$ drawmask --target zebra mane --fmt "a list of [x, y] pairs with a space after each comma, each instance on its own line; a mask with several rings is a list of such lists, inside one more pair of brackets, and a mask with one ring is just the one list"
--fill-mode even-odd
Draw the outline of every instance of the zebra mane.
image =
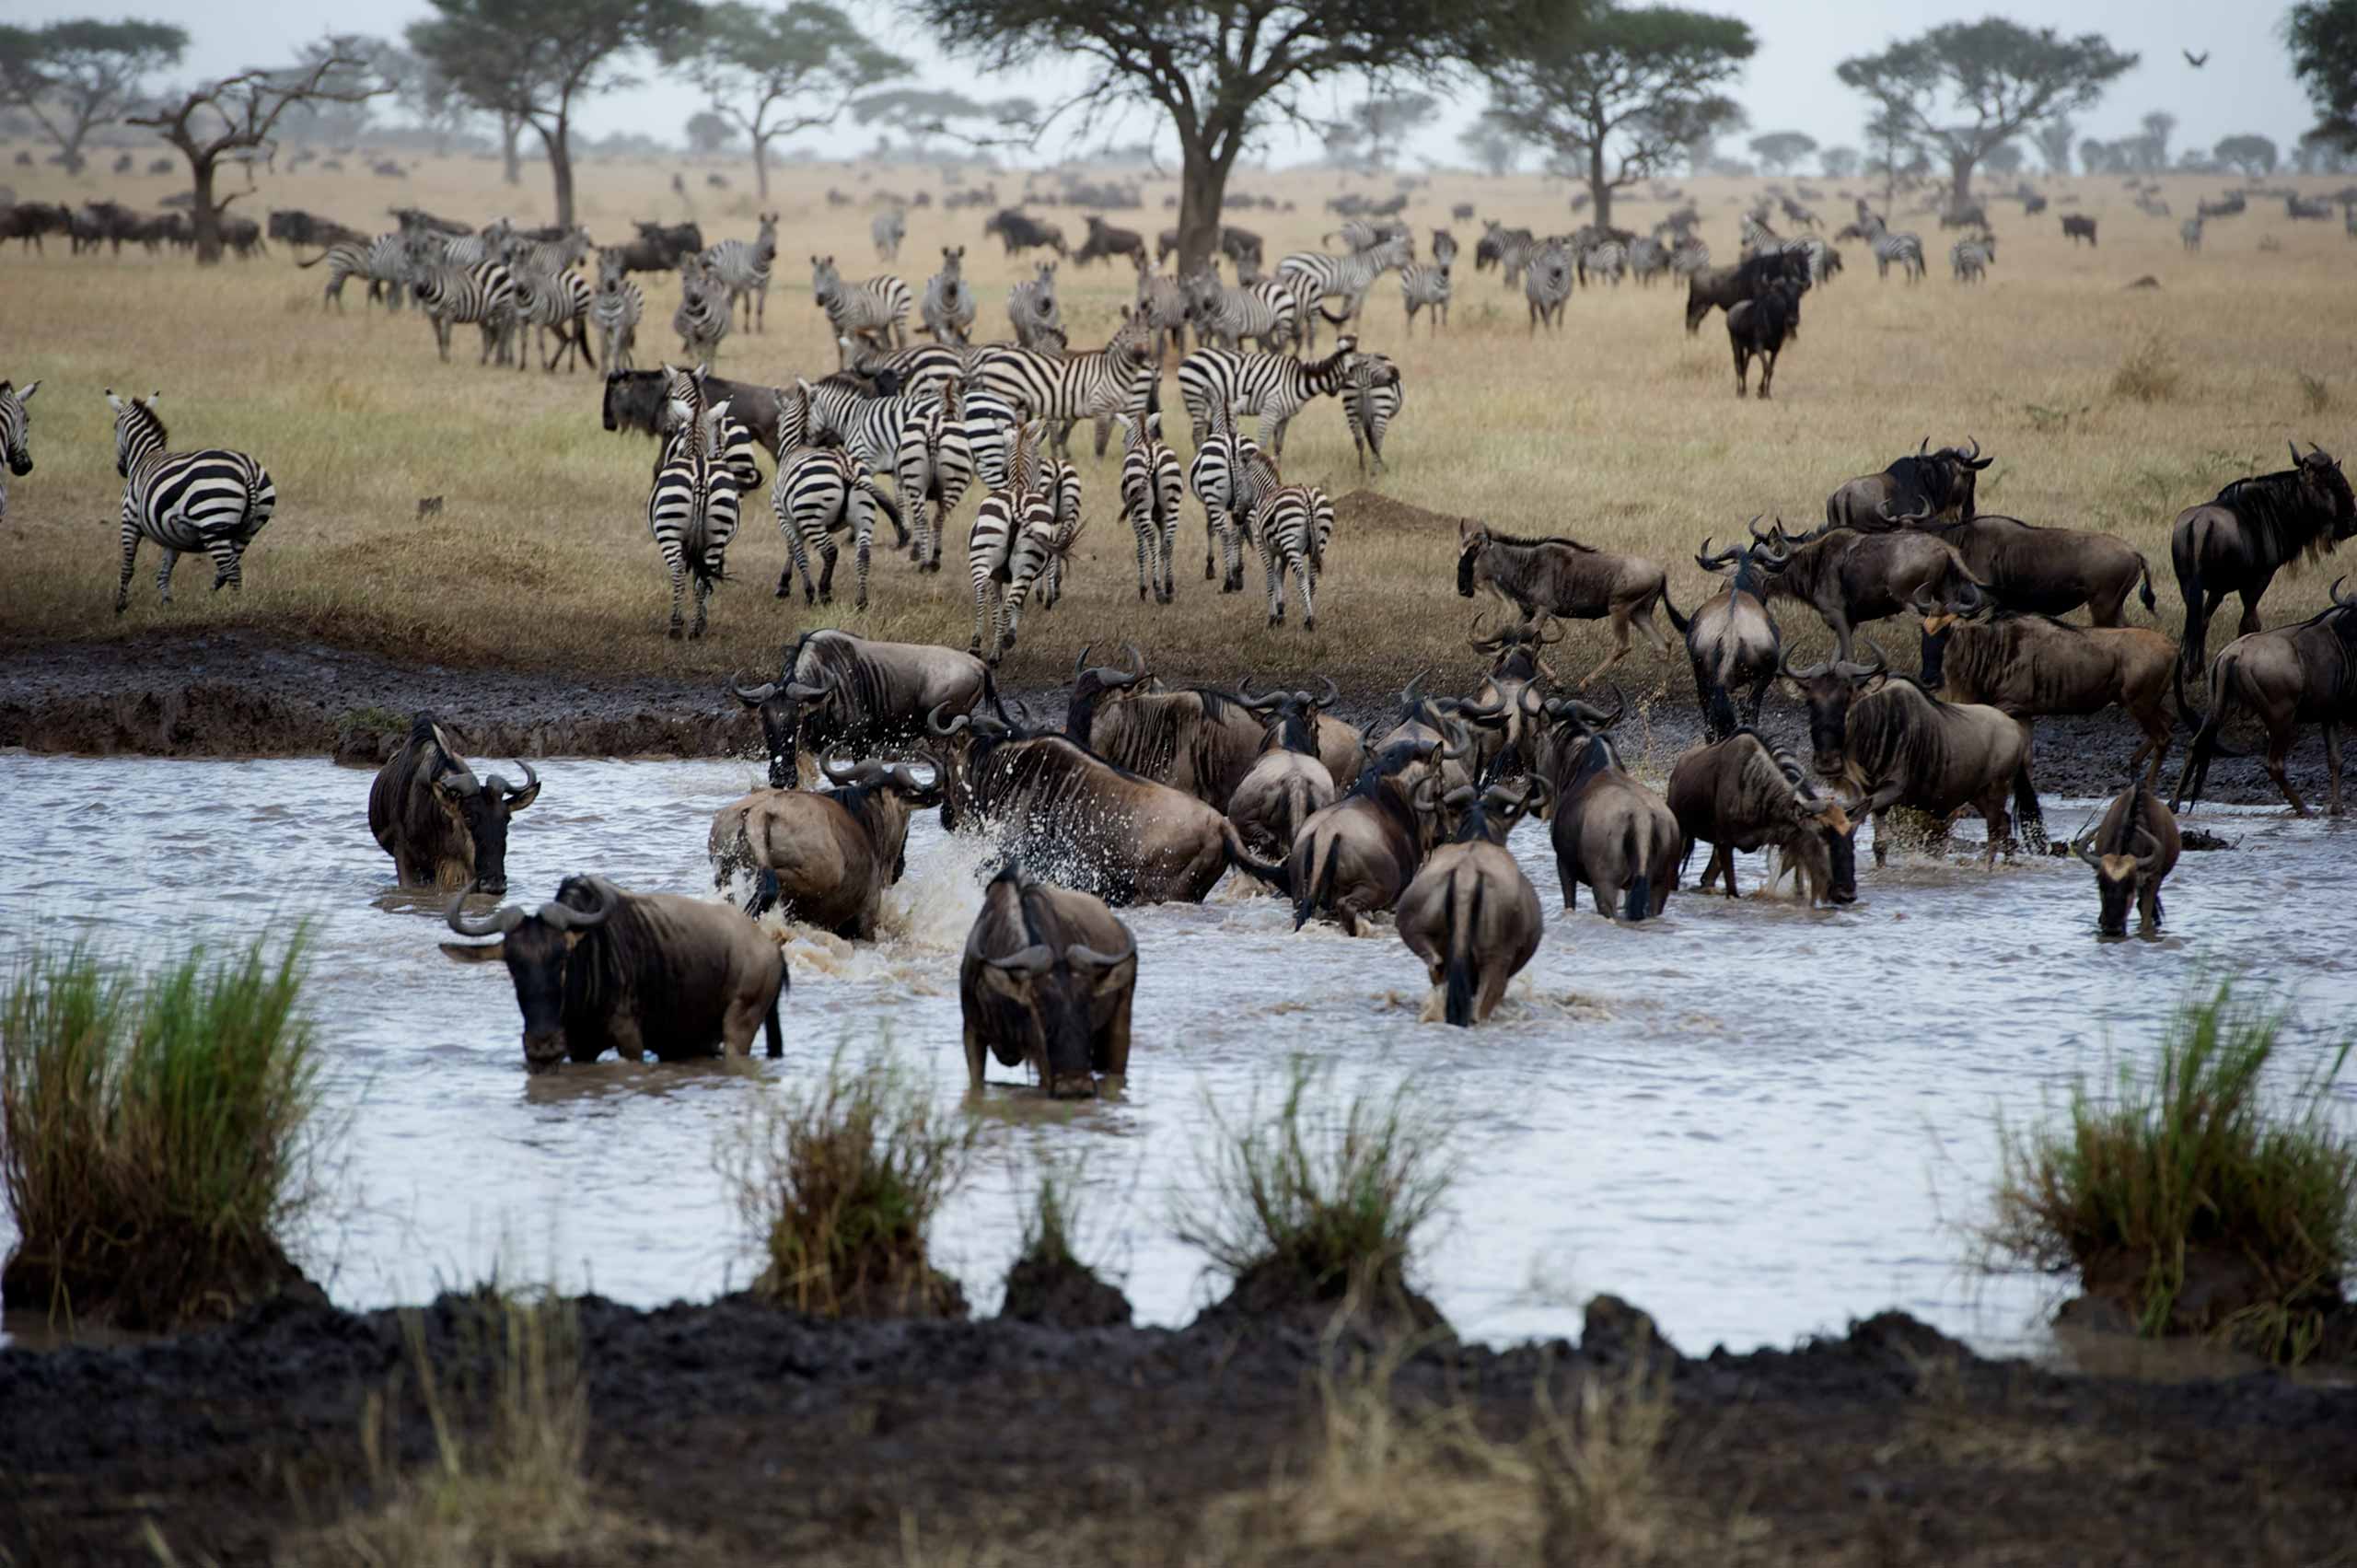
[[119, 412], [119, 423], [126, 436], [148, 431], [159, 446], [166, 445], [168, 440], [166, 428], [151, 400], [134, 396], [122, 402]]

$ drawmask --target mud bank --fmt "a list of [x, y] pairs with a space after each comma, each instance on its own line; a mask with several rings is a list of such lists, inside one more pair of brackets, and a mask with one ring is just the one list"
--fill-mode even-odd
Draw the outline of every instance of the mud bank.
[[[755, 757], [760, 737], [753, 720], [713, 681], [401, 664], [370, 655], [235, 633], [87, 645], [0, 645], [0, 746], [65, 754], [184, 757], [331, 756], [348, 764], [374, 766], [392, 754], [412, 712], [428, 707], [455, 726], [471, 752], [486, 757]], [[2044, 794], [2097, 797], [2119, 788], [2141, 737], [2122, 714], [2040, 720], [2037, 727], [2036, 778]], [[1620, 733], [1634, 760], [1661, 771], [1701, 735], [1685, 676], [1655, 679], [1632, 672], [1626, 679], [1633, 714]], [[2256, 758], [2218, 758], [2204, 799], [2221, 804], [2270, 805], [2282, 800]], [[2320, 738], [2308, 733], [2295, 746], [2287, 769], [2295, 787], [2320, 809], [2328, 780]], [[1762, 728], [1805, 751], [1805, 715], [1780, 692], [1766, 707]], [[1382, 726], [1392, 715], [1388, 691], [1346, 691], [1339, 710], [1354, 723]], [[1038, 718], [1060, 720], [1066, 691], [1062, 689], [1009, 692]], [[2181, 762], [2186, 738], [2181, 734], [2169, 762]]]
[[[589, 1419], [587, 1469], [598, 1504], [638, 1527], [572, 1562], [637, 1562], [652, 1539], [668, 1562], [1229, 1562], [1270, 1560], [1251, 1527], [1271, 1483], [1310, 1479], [1329, 1439], [1315, 1388], [1332, 1347], [1296, 1324], [1215, 1311], [1187, 1330], [1055, 1329], [1012, 1321], [822, 1324], [734, 1297], [644, 1312], [586, 1297], [578, 1304]], [[1666, 1376], [1666, 1431], [1622, 1487], [1710, 1551], [1644, 1553], [1646, 1562], [1925, 1563], [1976, 1562], [2312, 1562], [2342, 1553], [2357, 1467], [2357, 1388], [2305, 1386], [2270, 1374], [2175, 1384], [2073, 1376], [1979, 1357], [1906, 1316], [1887, 1314], [1794, 1350], [1689, 1358], [1649, 1340], [1642, 1312], [1599, 1297], [1580, 1344], [1429, 1348], [1401, 1365], [1391, 1395], [1404, 1408], [1457, 1404], [1495, 1443], [1527, 1434], [1542, 1388], [1559, 1411], [1577, 1410], [1585, 1379], [1624, 1388], [1639, 1355]], [[371, 1394], [390, 1400], [390, 1453], [415, 1466], [434, 1450], [399, 1316], [281, 1299], [219, 1330], [131, 1347], [0, 1352], [0, 1559], [23, 1562], [154, 1563], [150, 1523], [180, 1562], [283, 1562], [284, 1542], [368, 1501], [361, 1431]], [[1409, 1551], [1345, 1533], [1324, 1551], [1287, 1551], [1285, 1562], [1506, 1562], [1477, 1539]], [[447, 1296], [416, 1314], [429, 1354], [457, 1387], [468, 1366], [466, 1304]], [[1582, 1550], [1562, 1562], [1641, 1561]]]

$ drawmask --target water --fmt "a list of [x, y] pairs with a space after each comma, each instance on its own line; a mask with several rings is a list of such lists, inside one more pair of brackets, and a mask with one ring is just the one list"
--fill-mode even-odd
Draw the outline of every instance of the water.
[[[1543, 823], [1514, 842], [1548, 909], [1548, 938], [1490, 1027], [1466, 1033], [1420, 1023], [1422, 968], [1390, 931], [1355, 941], [1316, 928], [1295, 935], [1281, 903], [1229, 880], [1204, 904], [1130, 912], [1141, 947], [1132, 1074], [1121, 1101], [1050, 1108], [993, 1064], [977, 1167], [937, 1227], [936, 1256], [987, 1311], [1017, 1244], [1018, 1195], [1041, 1154], [1087, 1160], [1086, 1251], [1124, 1280], [1142, 1321], [1181, 1322], [1211, 1295], [1197, 1256], [1172, 1237], [1172, 1206], [1195, 1191], [1213, 1112], [1240, 1118], [1292, 1051], [1333, 1063], [1341, 1081], [1385, 1087], [1405, 1076], [1461, 1120], [1462, 1174], [1422, 1277], [1459, 1331], [1486, 1339], [1577, 1333], [1577, 1299], [1608, 1289], [1647, 1307], [1683, 1348], [1782, 1342], [1895, 1306], [1991, 1349], [2037, 1348], [2042, 1284], [1975, 1277], [1962, 1264], [1995, 1160], [1994, 1111], [2033, 1117], [2082, 1073], [2107, 1071], [2108, 1041], [2141, 1047], [2204, 964], [2231, 964], [2296, 987], [2303, 1009], [2293, 1065], [2315, 1063], [2357, 1012], [2357, 965], [2342, 933], [2355, 825], [2222, 807], [2192, 819], [2241, 842], [2235, 852], [2187, 854], [2168, 886], [2165, 940], [2097, 943], [2091, 875], [2072, 860], [1999, 868], [1915, 858], [1863, 872], [1860, 905], [1813, 915], [1789, 902], [1678, 895], [1664, 921], [1632, 928], [1562, 913]], [[200, 938], [239, 943], [265, 922], [309, 917], [317, 941], [313, 997], [331, 1047], [338, 1202], [300, 1253], [345, 1305], [412, 1301], [494, 1267], [646, 1304], [714, 1295], [754, 1272], [713, 1153], [771, 1080], [807, 1080], [837, 1047], [889, 1040], [947, 1103], [964, 1094], [956, 964], [977, 899], [977, 848], [921, 819], [878, 945], [794, 933], [786, 1056], [752, 1072], [602, 1063], [528, 1079], [505, 971], [444, 959], [438, 899], [400, 892], [366, 825], [369, 774], [313, 761], [82, 760], [1, 753], [0, 952], [77, 934], [157, 956]], [[541, 801], [517, 819], [507, 865], [515, 896], [539, 901], [568, 872], [596, 870], [632, 889], [706, 893], [709, 817], [751, 782], [743, 763], [552, 762]], [[2047, 802], [2053, 831], [2078, 826], [2087, 803]]]

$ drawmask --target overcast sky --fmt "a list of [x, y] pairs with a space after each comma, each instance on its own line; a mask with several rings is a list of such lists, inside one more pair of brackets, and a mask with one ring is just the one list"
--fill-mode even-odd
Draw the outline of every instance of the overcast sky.
[[[2179, 120], [2172, 148], [2210, 145], [2227, 134], [2256, 130], [2288, 147], [2315, 118], [2291, 72], [2281, 36], [2282, 6], [2268, 3], [2247, 14], [2204, 0], [2049, 0], [2018, 15], [2070, 33], [2096, 31], [2142, 58], [2084, 122], [2081, 134], [2107, 139], [2132, 132], [2144, 112], [2165, 108]], [[1861, 143], [1864, 101], [1836, 80], [1834, 63], [1943, 22], [1976, 18], [1987, 10], [1918, 0], [1704, 0], [1703, 7], [1738, 16], [1751, 25], [1761, 45], [1736, 94], [1749, 111], [1754, 131], [1799, 129], [1824, 145]], [[384, 0], [364, 12], [291, 0], [136, 0], [133, 13], [178, 23], [192, 35], [187, 75], [214, 75], [292, 58], [298, 45], [335, 25], [392, 35], [430, 11], [423, 0]], [[871, 31], [912, 58], [919, 76], [983, 96], [1021, 94], [1049, 103], [1086, 79], [1067, 63], [1046, 61], [1018, 79], [980, 80], [931, 47], [912, 42], [908, 22], [885, 0], [849, 0], [849, 7]], [[676, 141], [700, 97], [683, 77], [651, 75], [643, 86], [594, 101], [580, 119], [593, 135], [631, 128]], [[1482, 104], [1478, 86], [1444, 93], [1451, 107], [1446, 119], [1410, 145], [1410, 154], [1456, 161], [1455, 136]], [[31, 21], [87, 14], [89, 7], [54, 0], [4, 0], [12, 20]], [[1269, 147], [1280, 164], [1314, 155], [1316, 148], [1297, 134], [1280, 129]], [[1358, 95], [1341, 87], [1319, 89], [1318, 110], [1338, 107]], [[873, 139], [845, 123], [833, 145], [849, 151]], [[1142, 112], [1132, 116], [1123, 141], [1140, 140], [1154, 125]], [[2211, 55], [2204, 69], [2190, 68], [2180, 50]], [[1061, 135], [1051, 134], [1047, 151], [1061, 150]]]

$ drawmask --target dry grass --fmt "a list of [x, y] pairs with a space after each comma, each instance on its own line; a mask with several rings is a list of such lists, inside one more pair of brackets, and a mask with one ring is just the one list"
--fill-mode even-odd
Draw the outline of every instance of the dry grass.
[[2156, 333], [2142, 341], [2126, 354], [2111, 380], [2111, 393], [2117, 398], [2149, 404], [2171, 401], [2177, 394], [2184, 379], [2166, 341]]
[[[59, 243], [45, 257], [0, 254], [7, 376], [46, 378], [34, 412], [37, 472], [12, 484], [0, 626], [40, 638], [110, 638], [162, 627], [251, 626], [420, 659], [711, 675], [766, 664], [810, 614], [768, 596], [785, 554], [764, 502], [738, 543], [704, 644], [666, 642], [667, 587], [643, 518], [650, 445], [598, 428], [598, 378], [438, 365], [424, 321], [364, 308], [322, 315], [319, 271], [297, 272], [287, 255], [200, 273], [178, 258], [72, 259]], [[1722, 325], [1685, 338], [1675, 287], [1583, 291], [1559, 340], [1530, 341], [1521, 297], [1472, 269], [1467, 224], [1453, 331], [1405, 339], [1395, 281], [1371, 295], [1364, 342], [1399, 360], [1408, 389], [1382, 493], [1445, 515], [1477, 514], [1509, 531], [1562, 532], [1665, 561], [1681, 605], [1705, 591], [1691, 552], [1759, 512], [1810, 523], [1833, 485], [1933, 438], [1979, 437], [1998, 459], [1980, 490], [1992, 510], [2119, 533], [2160, 564], [2172, 517], [2239, 473], [2279, 465], [2286, 433], [2345, 447], [2293, 377], [2341, 306], [2350, 250], [2338, 228], [2255, 215], [2215, 226], [2201, 254], [2182, 253], [2172, 224], [2134, 213], [2111, 181], [2059, 181], [2105, 224], [2101, 250], [2067, 248], [2054, 218], [1998, 208], [2007, 265], [1984, 289], [1879, 281], [1854, 245], [1846, 274], [1812, 298], [1771, 403], [1736, 402]], [[1128, 532], [1110, 514], [1112, 463], [1081, 459], [1093, 526], [1064, 605], [1028, 618], [1008, 674], [1016, 684], [1059, 679], [1081, 641], [1136, 635], [1171, 675], [1331, 672], [1356, 689], [1395, 683], [1425, 661], [1469, 671], [1448, 528], [1399, 518], [1341, 531], [1321, 592], [1319, 633], [1266, 633], [1259, 593], [1221, 598], [1200, 582], [1200, 522], [1184, 525], [1177, 605], [1139, 609]], [[112, 617], [118, 495], [103, 389], [163, 389], [175, 442], [248, 447], [270, 465], [283, 499], [234, 600], [184, 568], [177, 604], [159, 611], [142, 571], [129, 614]], [[723, 345], [722, 372], [768, 381], [833, 367], [834, 354], [807, 290], [812, 251], [868, 270], [867, 208], [827, 208], [825, 187], [940, 188], [929, 170], [786, 170], [770, 203], [785, 215], [769, 331]], [[471, 217], [546, 218], [546, 186], [501, 187], [494, 164], [431, 162], [402, 184], [307, 173], [273, 179], [247, 208], [296, 205], [370, 225], [396, 200]], [[931, 579], [881, 558], [866, 632], [964, 645], [972, 621], [960, 544]], [[982, 212], [914, 210], [899, 271], [919, 287], [946, 242], [966, 244], [986, 333], [999, 331], [1013, 266], [980, 236]], [[1443, 175], [1409, 209], [1421, 236], [1461, 199], [1509, 222], [1567, 226], [1562, 187]], [[611, 238], [633, 216], [684, 216], [665, 163], [588, 166], [584, 221]], [[1237, 185], [1295, 200], [1295, 212], [1242, 215], [1278, 251], [1316, 245], [1330, 176], [1245, 174]], [[1321, 405], [1296, 422], [1285, 470], [1341, 494], [1360, 482], [1338, 407]], [[1126, 266], [1060, 273], [1075, 342], [1099, 341], [1132, 290]], [[2196, 367], [2164, 401], [2109, 395], [2124, 359], [2164, 329], [2176, 365]], [[150, 207], [170, 182], [95, 176], [78, 186], [46, 169], [20, 172], [27, 198], [115, 192]], [[1738, 183], [1689, 180], [1714, 249], [1732, 253]], [[712, 238], [752, 233], [751, 195], [698, 192], [697, 215]], [[2284, 580], [2267, 605], [2271, 622], [2315, 609], [2328, 573]], [[664, 353], [675, 289], [652, 279], [642, 350]], [[1147, 208], [1120, 220], [1158, 229], [1170, 182], [1147, 181]], [[1674, 672], [1644, 650], [1626, 668], [1638, 690]], [[1633, 200], [1616, 215], [1643, 228], [1666, 208]], [[444, 515], [418, 522], [416, 499], [447, 495]], [[2167, 195], [2185, 203], [2216, 182], [2186, 180]], [[2148, 272], [2161, 290], [2122, 290]]]

